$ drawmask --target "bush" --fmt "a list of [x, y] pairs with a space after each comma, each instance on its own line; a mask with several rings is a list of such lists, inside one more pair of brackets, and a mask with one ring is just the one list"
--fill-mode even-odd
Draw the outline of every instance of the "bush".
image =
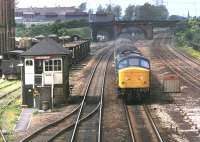
[[[56, 21], [56, 22], [52, 24], [48, 24], [32, 25], [29, 28], [22, 24], [17, 24], [16, 29], [16, 36], [19, 37], [26, 37], [24, 36], [33, 37], [39, 35], [46, 35], [46, 36], [51, 34], [62, 35], [67, 35], [73, 33], [79, 34], [85, 36], [85, 34], [88, 38], [88, 24], [87, 20], [75, 20], [71, 21], [67, 21], [63, 22]], [[84, 33], [85, 32], [87, 33]]]
[[178, 24], [176, 30], [175, 28], [176, 38], [177, 44], [180, 46], [190, 46], [192, 42], [193, 43], [198, 44], [200, 45], [200, 35], [199, 20], [195, 18], [192, 19], [187, 21], [183, 21]]

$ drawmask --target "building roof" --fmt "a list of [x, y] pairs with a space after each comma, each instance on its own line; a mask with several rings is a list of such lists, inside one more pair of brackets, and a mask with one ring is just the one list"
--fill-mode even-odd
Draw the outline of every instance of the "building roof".
[[56, 55], [65, 55], [69, 54], [69, 50], [65, 49], [62, 45], [57, 43], [57, 42], [52, 39], [48, 38], [44, 39], [40, 42], [37, 44], [36, 44], [33, 46], [28, 50], [21, 54], [21, 56], [41, 56]]
[[88, 13], [86, 12], [82, 12], [76, 11], [78, 12], [74, 12], [66, 13], [65, 16], [88, 16]]
[[77, 12], [78, 10], [77, 8], [73, 7], [40, 7], [42, 8], [35, 7], [32, 7], [28, 8], [18, 8], [17, 7], [16, 12], [19, 12], [28, 13], [26, 12], [30, 13], [34, 13], [32, 14], [36, 13], [40, 13], [40, 15], [46, 15], [48, 13], [56, 13], [58, 15], [65, 15], [67, 13]]

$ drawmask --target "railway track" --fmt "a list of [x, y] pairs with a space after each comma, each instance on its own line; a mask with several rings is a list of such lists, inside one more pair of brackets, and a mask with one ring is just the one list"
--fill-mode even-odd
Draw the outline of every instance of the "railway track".
[[[48, 142], [53, 141], [59, 136], [68, 131], [71, 129], [73, 131], [71, 137], [69, 141], [72, 142], [76, 141], [80, 141], [84, 139], [86, 141], [96, 141], [101, 142], [101, 129], [102, 123], [101, 125], [102, 119], [103, 99], [105, 83], [106, 72], [108, 63], [110, 59], [111, 55], [110, 55], [105, 58], [107, 58], [103, 69], [103, 73], [102, 80], [103, 78], [101, 85], [100, 92], [96, 91], [99, 93], [98, 96], [99, 97], [98, 101], [91, 105], [91, 104], [87, 102], [87, 98], [90, 93], [94, 91], [89, 90], [91, 89], [93, 90], [94, 88], [90, 86], [92, 82], [89, 83], [85, 93], [84, 98], [81, 104], [81, 106], [77, 117], [75, 122], [68, 126], [63, 129], [49, 139]], [[91, 129], [93, 130], [88, 132], [87, 131]], [[98, 124], [98, 128], [95, 127], [97, 127], [97, 123]]]
[[136, 142], [135, 136], [133, 130], [132, 123], [131, 125], [131, 120], [128, 110], [127, 106], [124, 101], [123, 105], [124, 103], [124, 108], [126, 116], [126, 117], [128, 124], [129, 129], [132, 141], [132, 142]]
[[[74, 140], [77, 135], [78, 126], [83, 122], [84, 122], [96, 114], [99, 109], [99, 115], [98, 137], [98, 141], [102, 140], [101, 139], [101, 124], [102, 118], [103, 98], [103, 94], [104, 90], [103, 87], [101, 89], [101, 94], [99, 98], [98, 103], [94, 103], [97, 105], [95, 106], [89, 106], [89, 109], [92, 111], [86, 113], [83, 111], [86, 111], [84, 109], [87, 103], [87, 99], [90, 87], [91, 87], [92, 83], [94, 77], [98, 67], [103, 59], [104, 62], [106, 56], [106, 60], [109, 60], [111, 55], [110, 54], [108, 58], [108, 54], [103, 53], [100, 58], [99, 58], [92, 71], [91, 72], [89, 79], [87, 83], [86, 88], [82, 102], [69, 113], [67, 114], [62, 118], [43, 127], [39, 129], [33, 133], [21, 140], [21, 142], [36, 141], [38, 140], [43, 141], [53, 141], [57, 139], [65, 133], [73, 129], [73, 132], [71, 136], [71, 140], [69, 141], [74, 141]], [[106, 68], [103, 70], [104, 72], [103, 86], [104, 86], [105, 80], [104, 82], [106, 72], [107, 64], [106, 62]], [[49, 139], [49, 133], [51, 137]], [[83, 116], [82, 112], [84, 112], [84, 114]], [[65, 141], [67, 141], [66, 138]], [[74, 126], [74, 130], [73, 128]], [[47, 134], [48, 132], [48, 136]]]
[[11, 104], [17, 99], [20, 97], [20, 88], [21, 87], [17, 88], [8, 93], [4, 95], [4, 97], [0, 99], [0, 114], [2, 115], [3, 112], [5, 112], [6, 108]]
[[[190, 63], [187, 62], [187, 61], [189, 57], [187, 59], [185, 56], [179, 57], [181, 56], [176, 54], [179, 54], [174, 51], [173, 53], [172, 51], [169, 53], [170, 50], [168, 50], [163, 48], [161, 49], [163, 50], [155, 48], [158, 49], [154, 51], [159, 59], [164, 59], [163, 64], [165, 64], [169, 69], [171, 71], [177, 75], [180, 78], [187, 82], [195, 88], [200, 90], [200, 78], [198, 78], [198, 77], [200, 70], [197, 68], [191, 68]], [[156, 45], [154, 46], [160, 47], [160, 45]], [[157, 43], [155, 44], [161, 44], [159, 43], [161, 42]], [[196, 64], [196, 62], [193, 63]], [[193, 61], [192, 59], [191, 61]]]
[[4, 94], [0, 95], [0, 99], [2, 99], [6, 97], [16, 91], [20, 89], [22, 87], [18, 87]]
[[16, 81], [12, 81], [14, 82], [4, 82], [0, 83], [0, 89], [3, 89], [15, 84], [16, 83], [18, 82]]
[[[169, 41], [165, 41], [167, 46], [166, 49], [161, 48], [162, 50], [158, 51], [159, 49], [157, 48], [156, 56], [160, 59], [164, 59], [164, 61], [162, 62], [169, 71], [175, 73], [179, 78], [183, 80], [187, 87], [188, 85], [191, 90], [197, 91], [200, 90], [200, 81], [199, 74], [200, 70], [199, 65], [200, 67], [200, 62], [192, 57], [175, 48], [170, 48], [169, 45], [170, 47]], [[182, 94], [180, 97], [176, 96], [173, 97], [174, 101], [173, 100], [174, 105], [174, 109], [176, 109], [180, 114], [186, 122], [188, 122], [190, 129], [191, 127], [191, 132], [193, 132], [198, 135], [199, 135], [200, 131], [200, 129], [197, 122], [192, 118], [192, 114], [191, 113], [187, 111], [187, 106], [188, 108], [192, 108], [194, 109], [199, 107], [197, 106], [189, 106], [192, 105], [187, 103], [191, 102], [185, 98], [186, 99], [183, 103], [183, 98]], [[161, 47], [161, 41], [157, 41], [158, 42], [153, 44], [158, 47]], [[185, 132], [181, 132], [182, 137], [186, 137], [187, 133]], [[194, 97], [195, 99], [195, 95], [189, 94], [190, 97]], [[183, 67], [185, 64], [186, 68], [182, 67], [181, 69], [180, 67], [180, 63]], [[193, 104], [195, 104], [194, 101], [193, 99]], [[175, 129], [178, 131], [178, 128]], [[161, 52], [165, 52], [163, 53], [159, 53]]]
[[3, 134], [2, 130], [0, 128], [0, 141], [5, 142], [7, 142], [5, 136]]
[[[22, 87], [17, 87], [12, 90], [6, 93], [0, 94], [0, 119], [2, 119], [2, 115], [13, 102], [20, 97], [20, 88]], [[3, 90], [5, 88], [7, 88], [15, 84], [16, 82], [17, 81], [10, 83], [4, 83], [2, 86], [2, 83], [0, 89]], [[0, 130], [0, 141], [5, 142], [6, 142], [6, 138], [4, 136], [2, 130], [1, 132], [1, 127]]]
[[182, 49], [173, 48], [173, 50], [174, 50], [178, 53], [186, 58], [191, 61], [198, 65], [200, 65], [200, 61], [195, 58], [188, 55], [181, 50]]
[[147, 107], [144, 103], [142, 106], [127, 106], [124, 102], [124, 108], [125, 110], [128, 123], [131, 136], [132, 140], [132, 142], [147, 142], [145, 141], [152, 142], [163, 142], [163, 139], [159, 132], [159, 131], [155, 123], [154, 122], [149, 109], [148, 106]]

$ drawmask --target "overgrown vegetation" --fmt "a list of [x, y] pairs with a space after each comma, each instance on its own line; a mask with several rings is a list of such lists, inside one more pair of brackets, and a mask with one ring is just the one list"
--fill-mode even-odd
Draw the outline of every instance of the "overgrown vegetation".
[[200, 60], [200, 52], [197, 51], [190, 47], [184, 47], [185, 52], [186, 52], [196, 58]]
[[[20, 81], [13, 81], [1, 80], [0, 83], [0, 96], [2, 97], [0, 100], [0, 127], [4, 130], [5, 130], [10, 134], [13, 130], [13, 129], [16, 124], [16, 122], [20, 114], [21, 110], [21, 101], [20, 97], [21, 91], [16, 89], [21, 85]], [[9, 92], [14, 91], [12, 90], [16, 90], [16, 91], [13, 92], [6, 96], [5, 95], [6, 94]], [[10, 137], [9, 135], [9, 141], [12, 136]], [[1, 96], [5, 96], [6, 97], [3, 97]]]
[[[180, 22], [175, 30], [175, 32], [176, 42], [178, 47], [182, 47], [184, 51], [196, 58], [200, 59], [200, 27], [199, 28], [200, 23], [199, 19], [195, 18], [185, 21], [182, 21]], [[195, 49], [197, 50], [194, 50]]]
[[55, 34], [59, 36], [70, 36], [74, 34], [76, 34], [80, 35], [84, 37], [89, 37], [90, 35], [90, 30], [88, 26], [88, 22], [85, 20], [72, 20], [74, 21], [60, 22], [50, 23], [48, 24], [32, 25], [29, 27], [24, 26], [26, 25], [21, 24], [17, 24], [16, 29], [16, 36], [19, 37], [32, 37], [40, 35], [44, 35], [46, 36], [51, 34]]
[[176, 29], [175, 30], [176, 40], [179, 46], [191, 46], [191, 43], [199, 44], [200, 46], [200, 29], [199, 25], [200, 23], [199, 19], [195, 18], [193, 18], [193, 19], [185, 21], [182, 21], [178, 24]]

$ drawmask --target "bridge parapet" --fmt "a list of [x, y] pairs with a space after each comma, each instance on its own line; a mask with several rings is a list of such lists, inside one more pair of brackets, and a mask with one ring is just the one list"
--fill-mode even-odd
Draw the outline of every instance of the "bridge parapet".
[[93, 39], [96, 39], [96, 37], [94, 37], [95, 36], [97, 36], [97, 32], [103, 30], [109, 32], [110, 35], [115, 35], [116, 38], [118, 34], [121, 33], [124, 28], [135, 27], [141, 29], [144, 33], [145, 37], [148, 39], [152, 39], [153, 37], [153, 28], [158, 27], [175, 27], [176, 25], [179, 21], [161, 20], [143, 20], [125, 21], [115, 21], [114, 17], [110, 15], [91, 15], [90, 19], [89, 17], [89, 22], [92, 29], [92, 33], [96, 33], [91, 35], [93, 35]]

